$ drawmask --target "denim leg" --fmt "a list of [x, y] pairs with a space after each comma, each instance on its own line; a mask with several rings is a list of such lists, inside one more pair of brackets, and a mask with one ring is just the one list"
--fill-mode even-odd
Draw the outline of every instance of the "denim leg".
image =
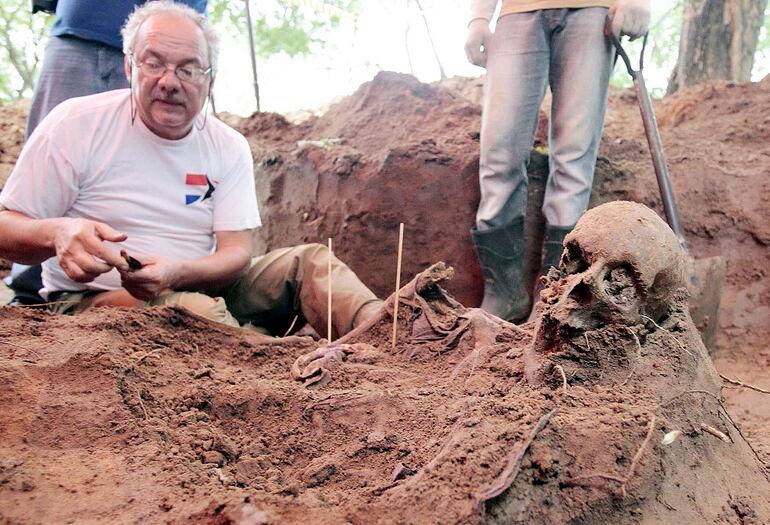
[[109, 90], [128, 87], [123, 68], [123, 55], [121, 50], [97, 42], [71, 37], [60, 37], [52, 36], [46, 48], [42, 66], [33, 97], [27, 122], [26, 135], [28, 137], [44, 117], [59, 103], [70, 98], [88, 95]]
[[550, 171], [542, 210], [548, 224], [555, 226], [573, 226], [588, 205], [606, 106], [607, 91], [613, 56], [610, 43], [603, 34], [607, 8], [590, 8], [553, 10], [554, 17], [551, 21], [554, 25], [551, 44], [550, 79], [552, 102], [549, 135], [550, 157]]
[[480, 159], [479, 172], [481, 197], [476, 216], [476, 227], [480, 230], [506, 225], [526, 212], [527, 180], [526, 166], [536, 130], [539, 110], [548, 80], [549, 51], [547, 34], [541, 11], [506, 15], [499, 19], [489, 46], [480, 139]]

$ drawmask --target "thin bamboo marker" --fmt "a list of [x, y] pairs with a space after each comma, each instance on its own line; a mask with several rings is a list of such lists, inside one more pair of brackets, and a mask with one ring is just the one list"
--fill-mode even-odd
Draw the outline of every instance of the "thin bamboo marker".
[[327, 339], [330, 343], [332, 340], [332, 272], [332, 259], [333, 255], [332, 246], [332, 238], [328, 238], [328, 245], [329, 255], [327, 268], [328, 276], [328, 284], [327, 307]]
[[401, 272], [402, 254], [404, 230], [404, 224], [400, 222], [399, 229], [399, 233], [396, 276], [395, 297], [394, 303], [393, 324], [392, 347], [394, 349], [396, 345], [397, 331], [398, 307], [399, 301], [400, 277]]

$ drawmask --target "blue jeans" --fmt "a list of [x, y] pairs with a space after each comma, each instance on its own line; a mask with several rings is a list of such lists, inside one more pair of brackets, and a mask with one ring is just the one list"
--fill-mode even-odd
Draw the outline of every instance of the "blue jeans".
[[123, 68], [123, 54], [121, 50], [101, 43], [69, 36], [51, 36], [46, 48], [42, 66], [33, 97], [27, 122], [26, 135], [28, 137], [44, 117], [59, 103], [70, 98], [89, 95], [106, 91], [129, 87]]
[[[69, 36], [51, 36], [46, 48], [42, 66], [33, 96], [24, 137], [28, 138], [43, 118], [59, 103], [70, 98], [89, 95], [105, 91], [129, 87], [123, 68], [123, 54], [121, 50], [101, 43]], [[13, 264], [9, 286], [16, 292], [16, 298], [24, 302], [43, 302], [37, 293], [42, 286], [39, 265], [31, 266]]]
[[527, 163], [535, 135], [539, 110], [547, 86], [551, 86], [552, 100], [549, 134], [549, 176], [544, 196], [543, 213], [548, 224], [555, 226], [572, 226], [586, 209], [589, 199], [606, 106], [607, 91], [613, 56], [611, 45], [603, 33], [607, 8], [551, 9], [506, 15], [499, 19], [489, 45], [481, 129], [479, 170], [481, 198], [477, 212], [476, 227], [482, 229], [504, 225], [525, 214], [527, 194]]

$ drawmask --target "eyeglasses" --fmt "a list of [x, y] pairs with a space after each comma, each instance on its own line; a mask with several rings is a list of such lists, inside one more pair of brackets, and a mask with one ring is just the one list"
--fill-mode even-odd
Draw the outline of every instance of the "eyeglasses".
[[207, 75], [211, 73], [212, 69], [211, 66], [205, 69], [189, 64], [179, 66], [169, 65], [152, 58], [142, 62], [137, 63], [132, 55], [129, 55], [130, 62], [138, 68], [146, 76], [150, 78], [161, 78], [169, 69], [173, 71], [176, 76], [181, 82], [190, 83], [198, 83]]

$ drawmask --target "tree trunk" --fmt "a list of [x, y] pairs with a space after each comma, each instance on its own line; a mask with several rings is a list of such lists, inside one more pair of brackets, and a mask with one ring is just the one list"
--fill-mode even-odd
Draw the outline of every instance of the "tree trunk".
[[672, 93], [684, 87], [706, 81], [718, 79], [740, 81], [749, 81], [760, 29], [763, 25], [764, 13], [768, 0], [684, 0], [683, 28], [681, 33], [678, 60], [669, 80], [668, 93]]

